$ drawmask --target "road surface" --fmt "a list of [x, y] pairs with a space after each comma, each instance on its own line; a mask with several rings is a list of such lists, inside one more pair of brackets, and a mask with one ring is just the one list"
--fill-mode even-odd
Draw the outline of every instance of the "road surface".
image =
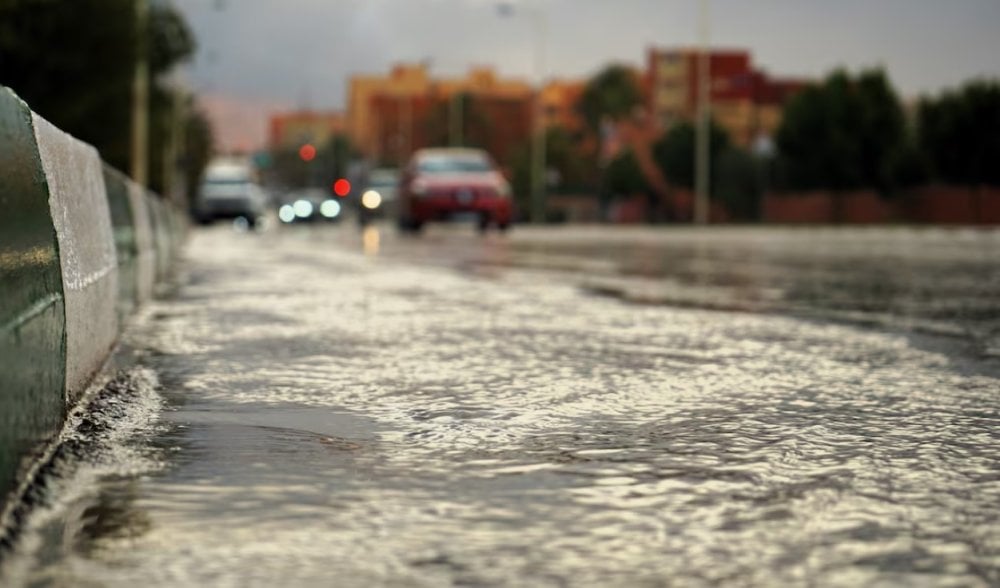
[[434, 228], [418, 239], [346, 224], [338, 227], [288, 227], [247, 234], [222, 225], [194, 233], [175, 295], [152, 305], [130, 330], [121, 354], [130, 393], [94, 405], [104, 420], [85, 451], [54, 470], [45, 505], [34, 510], [3, 572], [14, 586], [631, 586], [860, 585], [995, 586], [1000, 582], [1000, 372], [996, 344], [1000, 314], [1000, 237], [997, 232], [929, 229], [711, 229], [519, 229], [511, 235], [478, 237], [468, 228]]

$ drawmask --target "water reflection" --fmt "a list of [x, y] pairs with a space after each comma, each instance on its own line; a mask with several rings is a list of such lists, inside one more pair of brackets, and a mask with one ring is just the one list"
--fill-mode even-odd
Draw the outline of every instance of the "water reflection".
[[[947, 340], [894, 329], [874, 329], [767, 314], [628, 304], [588, 295], [560, 277], [577, 256], [575, 246], [547, 248], [532, 258], [516, 235], [507, 242], [433, 231], [404, 245], [428, 257], [428, 264], [400, 263], [393, 239], [383, 234], [379, 262], [327, 246], [327, 235], [294, 236], [252, 242], [220, 231], [197, 234], [191, 246], [194, 276], [143, 345], [157, 349], [156, 368], [171, 385], [171, 430], [163, 446], [179, 447], [170, 469], [144, 483], [133, 503], [152, 521], [136, 535], [105, 534], [101, 550], [87, 554], [88, 574], [97, 568], [109, 584], [180, 585], [184, 584], [606, 586], [661, 585], [995, 585], [997, 572], [1000, 447], [996, 364]], [[675, 243], [656, 280], [672, 280], [679, 293], [737, 297], [779, 289], [783, 301], [797, 270], [842, 272], [842, 248], [820, 249], [812, 261], [766, 248], [727, 260], [710, 244], [691, 254]], [[547, 270], [497, 272], [488, 279], [453, 270], [453, 265], [491, 257], [513, 266], [526, 258], [549, 264]], [[592, 263], [627, 264], [637, 253], [634, 244]], [[49, 564], [73, 578], [84, 576], [63, 560]], [[879, 297], [907, 296], [905, 288], [877, 289]], [[628, 281], [613, 264], [603, 277]], [[316, 312], [330, 305], [330, 292], [337, 292], [336, 312]], [[644, 265], [663, 248], [644, 248]], [[685, 283], [685, 270], [702, 282]]]
[[[971, 336], [985, 354], [1000, 351], [1000, 231], [892, 228], [848, 229], [728, 229], [699, 232], [676, 230], [648, 234], [636, 245], [634, 235], [626, 239], [594, 239], [586, 233], [554, 239], [542, 234], [515, 241], [512, 264], [536, 268], [538, 255], [558, 255], [569, 260], [563, 268], [583, 273], [581, 283], [589, 290], [638, 302], [714, 308], [793, 313], [865, 323]], [[608, 260], [614, 267], [600, 276], [590, 270], [595, 260]]]
[[378, 255], [380, 246], [380, 231], [379, 227], [369, 224], [362, 229], [362, 245], [364, 254], [368, 256], [374, 256]]

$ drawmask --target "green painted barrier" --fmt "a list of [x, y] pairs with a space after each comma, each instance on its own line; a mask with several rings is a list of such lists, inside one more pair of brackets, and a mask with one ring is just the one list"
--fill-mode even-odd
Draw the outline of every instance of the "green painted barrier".
[[47, 187], [32, 125], [32, 112], [10, 90], [0, 87], [0, 501], [14, 485], [31, 453], [55, 434], [65, 415], [64, 393], [65, 379], [65, 310], [56, 236], [49, 208]]
[[151, 224], [156, 254], [156, 278], [157, 282], [163, 281], [168, 277], [172, 259], [173, 246], [169, 224], [169, 210], [162, 200], [156, 197], [151, 197], [148, 199]]
[[126, 317], [139, 305], [150, 298], [156, 281], [164, 279], [178, 256], [185, 228], [183, 213], [104, 164], [94, 148], [66, 134], [38, 116], [9, 90], [0, 86], [0, 540], [12, 506], [12, 494], [58, 432], [69, 409], [89, 387], [116, 344]]
[[129, 198], [129, 188], [126, 177], [105, 164], [103, 171], [111, 217], [117, 261], [118, 278], [117, 314], [119, 322], [123, 323], [139, 304], [138, 267], [139, 248], [136, 239], [136, 232], [132, 216], [132, 205]]
[[130, 179], [106, 164], [103, 171], [114, 234], [114, 240], [118, 263], [119, 284], [118, 295], [118, 314], [120, 322], [124, 321], [135, 309], [151, 297], [155, 278], [155, 251], [148, 209], [150, 205], [147, 199], [154, 198]]

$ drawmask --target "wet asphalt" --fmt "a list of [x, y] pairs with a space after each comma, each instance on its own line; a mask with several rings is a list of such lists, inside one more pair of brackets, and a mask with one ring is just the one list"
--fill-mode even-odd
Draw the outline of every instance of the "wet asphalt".
[[772, 586], [989, 586], [1000, 582], [1000, 232], [965, 229], [805, 229], [523, 228], [508, 235], [478, 235], [469, 227], [434, 227], [420, 238], [404, 238], [382, 225], [362, 231], [348, 225], [273, 227], [255, 234], [218, 226], [193, 233], [174, 294], [150, 306], [132, 326], [121, 352], [126, 371], [142, 376], [119, 425], [108, 431], [98, 451], [65, 464], [46, 506], [36, 510], [2, 573], [14, 586]]

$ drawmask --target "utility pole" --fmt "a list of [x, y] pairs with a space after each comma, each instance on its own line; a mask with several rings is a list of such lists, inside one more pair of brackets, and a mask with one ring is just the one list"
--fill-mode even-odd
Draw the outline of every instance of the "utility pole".
[[450, 105], [449, 144], [453, 147], [459, 147], [463, 145], [464, 141], [464, 130], [463, 126], [464, 120], [464, 93], [456, 90], [452, 95]]
[[[546, 58], [545, 49], [547, 41], [547, 26], [546, 15], [539, 1], [530, 11], [534, 20], [535, 38], [534, 64], [536, 83], [533, 105], [531, 164], [531, 196], [530, 217], [532, 222], [540, 223], [545, 221], [546, 179], [546, 126], [544, 120], [544, 108], [543, 93], [545, 80]], [[499, 16], [509, 16], [515, 13], [515, 5], [508, 2], [502, 2], [497, 5]]]
[[130, 167], [130, 173], [133, 180], [141, 186], [148, 187], [148, 157], [149, 87], [149, 65], [148, 61], [149, 43], [149, 7], [148, 0], [136, 0], [136, 60], [133, 78], [132, 97]]
[[703, 226], [709, 222], [710, 199], [710, 132], [711, 110], [710, 80], [709, 0], [700, 0], [700, 48], [698, 64], [698, 84], [697, 131], [695, 151], [696, 169], [696, 190], [694, 206], [694, 223]]
[[546, 202], [546, 132], [544, 102], [545, 64], [546, 58], [545, 49], [547, 33], [547, 25], [545, 15], [541, 6], [537, 4], [534, 8], [535, 13], [536, 39], [535, 64], [537, 88], [534, 107], [534, 125], [532, 157], [532, 202], [531, 219], [533, 223], [541, 223], [545, 222]]
[[402, 162], [405, 163], [412, 154], [413, 146], [413, 127], [412, 96], [404, 93], [402, 99], [403, 111], [401, 125], [404, 130], [403, 155]]

